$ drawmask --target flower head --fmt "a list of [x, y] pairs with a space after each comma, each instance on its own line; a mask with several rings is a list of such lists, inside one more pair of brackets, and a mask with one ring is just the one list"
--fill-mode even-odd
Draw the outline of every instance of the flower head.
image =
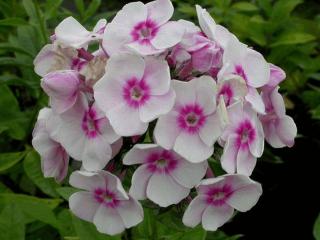
[[33, 146], [40, 155], [41, 157], [41, 168], [43, 173], [45, 177], [54, 177], [58, 182], [62, 181], [66, 177], [67, 173], [69, 160], [69, 156], [66, 151], [59, 142], [54, 141], [49, 135], [46, 125], [48, 118], [53, 114], [51, 109], [47, 108], [44, 108], [40, 110], [37, 122], [34, 130], [32, 136], [33, 136], [32, 143]]
[[216, 85], [214, 80], [208, 76], [198, 77], [188, 82], [185, 82], [174, 80], [172, 85], [176, 93], [176, 99], [174, 107], [169, 113], [159, 118], [154, 131], [154, 136], [157, 143], [166, 149], [172, 149], [189, 161], [194, 163], [204, 161], [212, 155], [213, 151], [213, 145], [219, 136], [221, 131], [219, 120], [219, 118], [216, 113]]
[[225, 142], [223, 153], [221, 157], [221, 164], [224, 170], [229, 173], [237, 173], [250, 176], [255, 166], [257, 157], [261, 157], [264, 149], [264, 135], [262, 126], [255, 112], [247, 105], [243, 106], [242, 102], [238, 102], [228, 108], [229, 122], [228, 126], [224, 130], [220, 138]]
[[91, 222], [97, 227], [98, 231], [111, 235], [115, 235], [121, 233], [127, 228], [133, 227], [143, 220], [143, 210], [139, 202], [134, 199], [125, 192], [119, 179], [111, 173], [102, 170], [94, 173], [82, 171], [73, 172], [70, 177], [70, 184], [75, 187], [84, 190], [84, 191], [77, 192], [71, 195], [69, 199], [69, 205], [72, 212], [81, 219]]
[[183, 223], [187, 226], [194, 227], [201, 222], [204, 229], [208, 231], [215, 231], [231, 218], [235, 209], [241, 212], [245, 212], [251, 209], [257, 202], [262, 193], [262, 189], [260, 184], [242, 175], [234, 174], [232, 175], [226, 175], [215, 178], [206, 179], [201, 182], [197, 188], [198, 196], [193, 199], [184, 214], [183, 219]]
[[173, 6], [170, 0], [158, 0], [145, 4], [141, 2], [133, 2], [125, 5], [121, 11], [119, 11], [110, 24], [108, 24], [105, 30], [103, 41], [103, 46], [107, 53], [111, 56], [120, 52], [127, 52], [128, 50], [132, 50], [142, 55], [146, 55], [157, 54], [163, 52], [168, 48], [172, 47], [178, 43], [181, 39], [184, 31], [183, 27], [177, 22], [169, 21], [174, 11]]
[[[99, 107], [104, 111], [116, 133], [122, 136], [131, 136], [143, 134], [146, 130], [149, 122], [170, 111], [174, 103], [175, 94], [170, 85], [171, 79], [168, 65], [165, 61], [152, 58], [148, 58], [144, 59], [139, 56], [130, 54], [124, 54], [110, 57], [106, 69], [106, 73], [102, 79], [94, 86], [94, 96]], [[125, 72], [121, 69], [125, 67]]]
[[142, 164], [135, 172], [132, 178], [132, 184], [130, 190], [130, 194], [135, 198], [139, 200], [148, 198], [162, 207], [166, 207], [172, 204], [176, 204], [179, 202], [189, 194], [191, 188], [198, 184], [205, 174], [207, 167], [207, 162], [197, 163], [190, 163], [173, 151], [166, 150], [155, 144], [137, 144], [127, 153], [122, 162], [127, 165], [138, 164]]

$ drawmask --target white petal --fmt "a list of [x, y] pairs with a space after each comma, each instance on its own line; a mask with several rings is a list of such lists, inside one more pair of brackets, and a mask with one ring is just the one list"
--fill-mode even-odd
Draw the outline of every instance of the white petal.
[[150, 154], [156, 150], [162, 149], [157, 145], [155, 144], [136, 144], [130, 149], [124, 157], [123, 160], [123, 164], [128, 165], [139, 164], [146, 163], [147, 159]]
[[196, 94], [194, 86], [195, 85], [193, 81], [189, 82], [174, 80], [173, 79], [172, 85], [176, 93], [176, 105], [194, 104], [196, 100]]
[[94, 139], [90, 141], [87, 141], [87, 142], [84, 147], [85, 148], [82, 155], [81, 159], [83, 160], [83, 166], [86, 170], [91, 171], [95, 171], [100, 170], [104, 168], [111, 158], [112, 154], [112, 150], [107, 138], [102, 135], [103, 136], [98, 136]]
[[147, 130], [148, 124], [141, 121], [139, 114], [139, 110], [130, 107], [125, 105], [126, 104], [122, 104], [112, 109], [107, 112], [107, 116], [110, 121], [111, 126], [112, 126], [117, 134], [121, 136], [132, 136], [141, 135]]
[[185, 31], [184, 27], [178, 22], [173, 21], [169, 21], [160, 27], [157, 32], [155, 37], [151, 40], [151, 43], [155, 48], [160, 49], [164, 49], [172, 47], [182, 40], [182, 38]]
[[122, 201], [118, 207], [116, 209], [120, 216], [126, 228], [130, 228], [138, 224], [143, 220], [144, 214], [143, 209], [140, 203], [136, 200], [131, 197], [130, 198], [130, 199], [126, 201]]
[[182, 186], [175, 181], [170, 175], [160, 174], [155, 174], [153, 175], [152, 175], [149, 181], [147, 188], [147, 197], [152, 201], [156, 203], [160, 206], [162, 207], [166, 207], [170, 205], [179, 203], [181, 200], [188, 196], [188, 195], [190, 191], [189, 189]]
[[35, 58], [33, 62], [34, 66], [35, 66], [34, 70], [39, 76], [43, 77], [48, 73], [49, 73], [52, 66], [55, 62], [55, 55], [53, 52], [53, 46], [52, 44], [48, 44], [43, 47]]
[[178, 163], [177, 168], [173, 170], [170, 174], [176, 181], [178, 183], [187, 188], [192, 188], [197, 185], [198, 185], [201, 180], [205, 175], [208, 167], [207, 161], [201, 162], [203, 163], [198, 163], [194, 164], [187, 161], [183, 159], [181, 159]]
[[237, 173], [242, 174], [248, 176], [250, 176], [252, 173], [256, 164], [257, 159], [250, 153], [249, 149], [245, 149], [243, 150], [240, 148], [238, 152], [237, 159]]
[[70, 46], [75, 48], [79, 48], [87, 46], [86, 45], [90, 40], [89, 35], [90, 37], [90, 32], [85, 29], [77, 20], [72, 17], [69, 17], [65, 19], [56, 27], [55, 32], [56, 37], [59, 42], [66, 46]]
[[[123, 84], [124, 82], [133, 78], [136, 78], [137, 80], [141, 80], [143, 76], [145, 69], [145, 63], [142, 57], [139, 56], [134, 54], [119, 54], [109, 58], [107, 63], [106, 70], [105, 81], [117, 81]], [[123, 71], [124, 66], [125, 67], [125, 71]]]
[[227, 199], [227, 203], [234, 208], [242, 212], [245, 212], [251, 209], [257, 202], [262, 193], [262, 188], [260, 184], [252, 181], [252, 183], [245, 186], [236, 190], [231, 194], [230, 198]]
[[202, 225], [205, 230], [210, 231], [214, 231], [218, 228], [225, 224], [232, 216], [234, 211], [233, 208], [225, 204], [225, 205], [214, 207], [216, 206], [211, 206], [207, 207], [203, 213], [202, 218]]
[[148, 12], [148, 18], [156, 22], [157, 26], [159, 26], [165, 23], [172, 17], [174, 10], [173, 6], [170, 0], [155, 0], [157, 1], [153, 1], [146, 4]]
[[166, 149], [172, 149], [176, 140], [176, 139], [180, 133], [181, 132], [178, 125], [177, 126], [176, 114], [169, 113], [169, 114], [159, 117], [159, 118], [155, 127], [154, 132], [154, 137], [157, 144]]
[[76, 171], [72, 173], [69, 180], [70, 185], [74, 187], [90, 191], [94, 191], [95, 189], [100, 188], [104, 189], [106, 188], [106, 184], [103, 178], [96, 173], [87, 172], [83, 171]]
[[106, 207], [102, 204], [97, 211], [94, 217], [93, 222], [97, 228], [98, 231], [109, 235], [115, 235], [120, 233], [124, 231], [125, 227], [123, 222], [119, 214], [115, 209]]
[[127, 49], [133, 52], [143, 56], [146, 56], [159, 54], [165, 51], [165, 49], [160, 49], [160, 50], [155, 48], [151, 43], [141, 43], [138, 41], [134, 41], [136, 42], [133, 42], [126, 44]]
[[222, 156], [221, 157], [221, 165], [224, 170], [228, 173], [235, 173], [236, 171], [236, 162], [238, 151], [236, 136], [229, 136], [224, 147]]
[[279, 87], [276, 87], [272, 92], [270, 95], [270, 99], [274, 110], [278, 117], [282, 117], [285, 116], [285, 111], [286, 113], [284, 101], [282, 96], [278, 91]]
[[129, 198], [129, 197], [124, 189], [120, 180], [118, 177], [107, 171], [101, 170], [100, 172], [99, 170], [99, 175], [103, 177], [106, 183], [106, 188], [111, 191], [115, 193], [116, 193], [116, 198], [119, 199], [124, 200], [128, 200]]
[[162, 95], [168, 93], [169, 89], [170, 89], [171, 81], [170, 70], [167, 61], [155, 59], [153, 58], [146, 58], [146, 64], [144, 76], [144, 79], [149, 86], [150, 88], [150, 94], [153, 95]]
[[183, 218], [182, 220], [185, 226], [192, 227], [192, 228], [198, 225], [202, 220], [202, 215], [207, 205], [204, 199], [198, 196], [197, 197], [193, 199], [187, 208], [183, 216]]
[[243, 65], [247, 78], [247, 82], [249, 86], [256, 88], [260, 87], [268, 83], [270, 76], [270, 69], [268, 64], [264, 58], [261, 54], [253, 50], [248, 48], [248, 52], [244, 60]]
[[139, 111], [140, 115], [140, 119], [144, 122], [150, 122], [162, 115], [163, 115], [169, 112], [172, 108], [174, 104], [175, 98], [175, 92], [171, 89], [170, 89], [167, 94], [155, 96], [151, 96], [150, 98], [145, 104], [140, 107]]
[[208, 115], [212, 113], [216, 110], [216, 98], [217, 90], [215, 81], [212, 77], [208, 76], [201, 76], [203, 77], [196, 78], [191, 81], [193, 82], [194, 80], [196, 87], [196, 102], [203, 108], [205, 116], [206, 115]]
[[174, 146], [174, 150], [179, 154], [189, 161], [194, 163], [198, 163], [203, 161], [209, 158], [213, 153], [213, 146], [207, 146], [201, 139], [198, 134], [192, 134], [194, 135], [185, 132], [181, 132], [177, 138]]
[[134, 197], [134, 198], [138, 200], [142, 200], [146, 199], [147, 195], [146, 197], [147, 186], [149, 182], [149, 180], [152, 174], [152, 172], [148, 170], [147, 165], [142, 165], [136, 169], [132, 177], [130, 190], [129, 191], [130, 195]]
[[292, 147], [294, 144], [294, 140], [297, 134], [297, 129], [296, 125], [294, 121], [291, 117], [286, 115], [286, 116], [279, 121], [279, 125], [277, 127], [277, 131], [281, 140], [289, 147]]
[[216, 112], [215, 114], [214, 114], [207, 116], [205, 124], [202, 127], [199, 132], [199, 135], [202, 141], [208, 146], [213, 146], [213, 145], [221, 134], [222, 131], [222, 127], [219, 116]]
[[255, 119], [256, 135], [254, 141], [249, 144], [249, 149], [253, 156], [257, 157], [261, 157], [263, 153], [264, 147], [264, 135], [262, 126], [260, 121], [256, 118]]
[[214, 35], [216, 27], [216, 23], [207, 11], [207, 10], [198, 5], [196, 5], [196, 9], [198, 18], [199, 24], [202, 30], [206, 35], [208, 38], [213, 39], [214, 39]]
[[245, 97], [245, 98], [252, 106], [254, 110], [261, 114], [265, 114], [265, 106], [262, 98], [259, 94], [257, 90], [255, 88], [249, 87], [249, 89], [248, 93]]
[[85, 192], [76, 192], [71, 195], [69, 199], [69, 207], [72, 212], [78, 217], [84, 220], [91, 222], [93, 221], [94, 216], [100, 205], [94, 198], [95, 197], [91, 194], [93, 193]]

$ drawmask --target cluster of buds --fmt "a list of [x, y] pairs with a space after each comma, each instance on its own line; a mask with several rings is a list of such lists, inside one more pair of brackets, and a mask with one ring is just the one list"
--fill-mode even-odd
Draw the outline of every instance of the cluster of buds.
[[[82, 190], [70, 196], [69, 205], [72, 212], [80, 218], [94, 223], [99, 232], [114, 235], [143, 221], [143, 209], [139, 200], [148, 199], [161, 207], [190, 201], [182, 220], [186, 226], [193, 227], [201, 223], [204, 229], [214, 231], [228, 221], [233, 215], [235, 209], [242, 212], [247, 211], [255, 205], [262, 193], [261, 185], [250, 179], [258, 158], [263, 154], [265, 140], [273, 147], [293, 146], [297, 130], [293, 119], [285, 113], [284, 101], [279, 92], [279, 83], [285, 79], [285, 72], [278, 67], [267, 62], [261, 54], [241, 42], [225, 28], [215, 22], [205, 9], [195, 6], [200, 27], [186, 20], [171, 21], [174, 10], [171, 0], [157, 0], [149, 3], [133, 2], [124, 6], [109, 24], [102, 18], [90, 32], [72, 17], [66, 18], [57, 26], [49, 44], [42, 49], [34, 61], [35, 72], [42, 77], [41, 87], [49, 97], [49, 107], [41, 110], [34, 130], [32, 144], [41, 156], [43, 176], [52, 177], [61, 182], [67, 175], [70, 158], [81, 163], [81, 168], [71, 173], [69, 181], [72, 186]], [[220, 162], [225, 174], [217, 177], [208, 165], [208, 160], [219, 146], [223, 149]], [[129, 169], [135, 169], [127, 192], [121, 182]], [[151, 142], [144, 141], [146, 135], [150, 136]]]

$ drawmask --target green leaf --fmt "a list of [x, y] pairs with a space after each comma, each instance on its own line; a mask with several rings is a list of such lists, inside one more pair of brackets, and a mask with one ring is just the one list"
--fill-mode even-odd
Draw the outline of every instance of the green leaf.
[[0, 26], [18, 26], [27, 25], [28, 23], [28, 22], [21, 18], [8, 18], [0, 20]]
[[26, 220], [23, 215], [19, 208], [14, 204], [8, 204], [10, 205], [6, 205], [0, 214], [0, 239], [3, 240], [24, 240], [25, 232], [25, 220]]
[[96, 228], [93, 224], [82, 220], [73, 215], [72, 214], [73, 223], [77, 234], [79, 238], [79, 240], [121, 240], [121, 236], [114, 236], [112, 237], [105, 234], [99, 233]]
[[59, 187], [59, 185], [51, 178], [45, 178], [43, 175], [41, 168], [41, 164], [39, 156], [35, 151], [31, 151], [26, 155], [23, 166], [25, 171], [27, 175], [36, 186], [40, 188], [41, 191], [53, 197], [57, 197], [59, 196], [55, 190], [55, 189]]
[[60, 228], [59, 226], [59, 231], [60, 235], [64, 237], [65, 239], [68, 237], [73, 238], [71, 237], [76, 237], [76, 234], [72, 220], [72, 215], [69, 209], [64, 209], [58, 214], [57, 218], [59, 222]]
[[0, 66], [17, 66], [28, 67], [32, 67], [32, 64], [20, 61], [19, 59], [12, 57], [0, 57]]
[[307, 33], [299, 32], [293, 32], [289, 33], [285, 33], [279, 37], [278, 38], [275, 42], [271, 44], [271, 47], [275, 47], [285, 45], [290, 45], [301, 44], [306, 43], [312, 41], [316, 39], [315, 36], [312, 35]]
[[60, 188], [56, 188], [56, 190], [60, 196], [62, 196], [67, 202], [69, 198], [73, 193], [80, 191], [72, 187], [58, 187]]
[[283, 19], [287, 18], [295, 8], [295, 7], [303, 2], [302, 0], [280, 0], [274, 3], [273, 10], [271, 14], [271, 20], [274, 21], [283, 21]]
[[240, 11], [247, 12], [256, 11], [258, 10], [257, 6], [249, 2], [237, 2], [232, 5], [232, 9], [233, 8]]
[[59, 226], [56, 218], [52, 210], [60, 204], [61, 200], [59, 199], [46, 199], [38, 198], [31, 196], [20, 194], [2, 193], [0, 196], [0, 204], [7, 205], [13, 204], [17, 207], [19, 211], [23, 213], [25, 217], [30, 219], [37, 220], [41, 221], [50, 225], [58, 229]]
[[313, 233], [314, 236], [316, 240], [320, 240], [320, 214], [319, 214], [314, 224]]
[[11, 193], [12, 192], [10, 188], [7, 187], [4, 183], [0, 182], [0, 193]]
[[81, 16], [83, 16], [85, 12], [85, 8], [84, 1], [82, 0], [75, 0], [75, 4], [77, 9], [79, 12]]
[[0, 156], [0, 172], [2, 172], [12, 167], [16, 164], [21, 160], [22, 160], [26, 153], [24, 152], [15, 152], [13, 153], [1, 153]]
[[14, 46], [10, 43], [0, 43], [0, 50], [2, 50], [8, 52], [17, 52], [33, 57], [29, 52], [24, 49], [20, 47]]
[[95, 14], [101, 3], [101, 0], [92, 0], [88, 8], [85, 12], [84, 14], [84, 18], [83, 21], [86, 21], [87, 19]]

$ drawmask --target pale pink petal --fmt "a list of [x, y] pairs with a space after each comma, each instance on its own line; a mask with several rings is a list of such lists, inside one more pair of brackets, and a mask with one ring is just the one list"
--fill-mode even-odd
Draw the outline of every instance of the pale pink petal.
[[80, 83], [80, 78], [79, 74], [75, 71], [71, 70], [60, 70], [62, 71], [57, 71], [49, 73], [50, 74], [45, 75], [41, 82], [41, 86], [45, 92], [49, 95], [50, 99], [50, 104], [53, 110], [59, 114], [64, 112], [73, 106], [77, 100]]
[[148, 183], [147, 190], [147, 197], [152, 201], [156, 203], [160, 206], [162, 207], [166, 207], [170, 205], [179, 203], [181, 200], [188, 196], [190, 189], [184, 187], [177, 183], [170, 175], [160, 174], [153, 174], [150, 179]]
[[147, 165], [142, 165], [136, 169], [132, 177], [130, 191], [129, 189], [129, 194], [133, 197], [138, 200], [142, 200], [146, 199], [147, 185], [148, 187], [149, 180], [152, 174], [152, 172], [148, 170], [148, 169]]
[[205, 199], [199, 196], [197, 196], [197, 197], [193, 199], [187, 208], [183, 216], [182, 220], [184, 225], [185, 225], [192, 228], [196, 226], [202, 221], [202, 217], [203, 213], [207, 206]]
[[146, 62], [145, 72], [143, 78], [150, 88], [150, 94], [153, 95], [161, 95], [165, 94], [169, 91], [171, 82], [170, 69], [168, 65], [167, 61], [155, 59], [153, 58], [146, 58], [145, 62]]
[[185, 31], [184, 27], [178, 22], [173, 21], [169, 21], [160, 27], [157, 32], [155, 37], [151, 40], [151, 43], [155, 48], [160, 49], [164, 49], [172, 47], [182, 40], [182, 38]]
[[209, 158], [213, 153], [213, 146], [209, 146], [205, 144], [197, 134], [192, 134], [194, 135], [185, 132], [181, 132], [177, 138], [174, 146], [174, 150], [179, 154], [189, 161], [194, 163], [198, 163], [203, 161]]
[[74, 187], [90, 191], [94, 191], [96, 188], [100, 188], [104, 189], [106, 188], [106, 184], [103, 178], [96, 173], [94, 173], [83, 171], [76, 171], [72, 173], [69, 180], [70, 185]]
[[175, 93], [173, 89], [170, 89], [167, 94], [162, 95], [152, 96], [144, 105], [139, 108], [140, 118], [143, 122], [150, 122], [162, 115], [163, 115], [169, 112], [172, 108], [174, 104], [175, 100]]
[[208, 38], [213, 39], [214, 39], [214, 35], [216, 27], [216, 23], [207, 11], [207, 10], [198, 5], [196, 5], [197, 16], [198, 18], [199, 24], [202, 30], [206, 35]]
[[106, 112], [110, 109], [116, 107], [121, 104], [124, 100], [123, 96], [122, 95], [122, 87], [120, 83], [111, 79], [108, 78], [108, 74], [105, 74], [94, 86], [94, 97], [96, 101], [97, 102], [95, 102], [102, 111]]
[[243, 67], [247, 78], [247, 84], [255, 88], [261, 87], [267, 83], [268, 83], [270, 76], [270, 71], [268, 63], [266, 61], [262, 55], [256, 51], [253, 50], [248, 48], [248, 51], [243, 63]]
[[105, 19], [100, 19], [96, 24], [94, 27], [92, 32], [95, 33], [101, 34], [102, 30], [106, 27], [107, 23], [107, 20]]
[[203, 163], [198, 163], [194, 164], [187, 161], [183, 159], [183, 160], [179, 161], [178, 166], [175, 170], [169, 173], [176, 181], [178, 183], [183, 186], [187, 188], [192, 188], [197, 185], [198, 185], [200, 181], [205, 175], [208, 166], [207, 161], [201, 162]]
[[161, 148], [156, 144], [136, 144], [130, 149], [124, 157], [123, 160], [123, 164], [128, 165], [140, 164], [145, 163], [147, 159], [150, 154], [151, 153], [156, 150], [160, 150]]
[[238, 152], [237, 159], [237, 173], [240, 174], [248, 176], [250, 176], [252, 173], [256, 164], [257, 158], [253, 156], [249, 150], [250, 149], [242, 149], [240, 148]]
[[250, 103], [254, 110], [261, 114], [265, 114], [265, 106], [261, 96], [260, 96], [258, 92], [255, 88], [249, 87], [248, 90], [249, 90], [247, 95], [245, 97], [246, 100]]
[[111, 144], [112, 152], [112, 158], [114, 158], [120, 151], [122, 147], [123, 143], [123, 138], [119, 138], [117, 141]]
[[84, 147], [83, 153], [81, 158], [83, 163], [83, 167], [87, 170], [90, 171], [94, 171], [101, 170], [104, 168], [111, 158], [112, 154], [112, 150], [110, 144], [108, 140], [105, 136], [101, 135], [100, 135], [90, 141], [88, 141], [86, 145]]
[[79, 48], [86, 47], [87, 44], [90, 40], [89, 35], [90, 37], [90, 32], [85, 29], [77, 20], [72, 17], [69, 17], [65, 19], [56, 27], [55, 32], [56, 39], [61, 43], [66, 46], [70, 46], [75, 48]]
[[139, 202], [131, 197], [130, 198], [130, 199], [126, 201], [122, 201], [118, 207], [117, 206], [116, 210], [119, 214], [126, 228], [130, 228], [138, 224], [143, 220], [144, 216], [143, 208]]
[[214, 79], [212, 77], [208, 76], [201, 76], [203, 77], [196, 78], [191, 81], [195, 84], [196, 97], [196, 101], [203, 109], [205, 115], [208, 115], [212, 113], [216, 110], [216, 101], [215, 97], [217, 93], [216, 83]]
[[176, 116], [177, 113], [172, 112], [168, 114], [163, 116], [160, 116], [155, 127], [154, 132], [154, 137], [157, 144], [168, 150], [173, 148], [175, 142], [177, 138], [181, 131], [178, 126]]
[[287, 116], [285, 116], [279, 120], [278, 126], [276, 127], [278, 135], [283, 142], [283, 143], [289, 147], [292, 147], [294, 144], [294, 140], [297, 134], [297, 129], [296, 125], [294, 121], [291, 117], [286, 115]]
[[195, 83], [198, 80], [196, 80], [196, 79], [190, 82], [189, 82], [174, 80], [173, 79], [172, 85], [176, 93], [176, 106], [182, 105], [195, 103], [196, 100]]
[[257, 202], [262, 193], [262, 188], [260, 184], [252, 181], [252, 183], [248, 185], [234, 191], [233, 192], [227, 200], [226, 200], [228, 204], [239, 211], [244, 212], [245, 212], [251, 209]]
[[208, 206], [203, 213], [202, 218], [202, 224], [203, 228], [207, 231], [215, 231], [220, 227], [226, 223], [232, 217], [234, 210], [233, 208], [227, 205], [224, 205], [220, 206]]
[[72, 194], [69, 199], [69, 207], [73, 214], [82, 219], [87, 221], [92, 222], [95, 215], [99, 207], [100, 203], [97, 202], [94, 198], [91, 192], [77, 192], [73, 194]]
[[200, 128], [199, 135], [202, 141], [208, 146], [212, 146], [216, 141], [221, 134], [222, 130], [222, 125], [220, 121], [219, 115], [216, 113], [214, 114], [212, 114], [206, 117], [206, 122], [202, 128]]
[[221, 157], [221, 165], [224, 170], [228, 173], [235, 173], [236, 171], [236, 162], [238, 151], [237, 141], [237, 137], [234, 135], [230, 136], [229, 136], [224, 147], [222, 156]]
[[109, 235], [115, 235], [120, 233], [124, 231], [125, 230], [125, 226], [123, 221], [116, 209], [106, 207], [102, 204], [98, 209], [94, 217], [93, 222], [97, 228], [98, 231]]
[[174, 10], [173, 6], [170, 0], [155, 0], [157, 1], [153, 1], [146, 4], [148, 12], [148, 19], [150, 19], [156, 22], [157, 26], [159, 26], [167, 22], [172, 17]]
[[106, 184], [106, 188], [111, 191], [115, 193], [116, 193], [116, 199], [121, 200], [128, 200], [129, 198], [129, 197], [124, 189], [120, 180], [117, 176], [114, 175], [109, 172], [103, 170], [98, 172], [99, 174], [104, 180]]
[[[142, 57], [139, 56], [134, 54], [119, 54], [117, 55], [112, 57], [108, 59], [106, 69], [106, 74], [104, 78], [105, 80], [103, 81], [110, 81], [114, 82], [117, 81], [121, 83], [122, 84], [128, 80], [135, 78], [138, 80], [141, 80], [143, 76], [145, 69], [145, 63]], [[125, 71], [123, 71], [124, 65], [125, 67]], [[99, 80], [97, 84], [98, 86], [100, 81]]]
[[278, 117], [284, 117], [286, 112], [285, 107], [284, 100], [280, 93], [278, 91], [279, 87], [277, 87], [271, 92], [270, 97], [270, 98], [272, 105], [273, 109]]
[[206, 195], [208, 191], [211, 187], [213, 185], [217, 187], [223, 186], [225, 183], [225, 175], [221, 176], [220, 176], [212, 178], [207, 178], [202, 180], [197, 188], [198, 195]]
[[121, 136], [132, 136], [141, 135], [147, 130], [148, 124], [149, 123], [145, 123], [140, 120], [139, 111], [138, 109], [132, 108], [123, 103], [123, 104], [120, 105], [110, 110], [106, 113], [111, 125], [114, 129], [117, 134]]
[[256, 118], [255, 119], [256, 135], [254, 140], [249, 145], [250, 152], [251, 152], [253, 156], [257, 157], [261, 157], [263, 153], [264, 147], [264, 135], [263, 128], [260, 121]]
[[155, 48], [154, 46], [149, 43], [140, 43], [139, 41], [135, 41], [135, 42], [128, 43], [126, 46], [128, 50], [129, 50], [140, 55], [146, 56], [150, 55], [154, 55], [159, 54], [165, 51], [165, 49], [160, 49], [160, 50]]
[[43, 77], [48, 73], [49, 73], [52, 66], [55, 62], [55, 57], [54, 59], [55, 54], [53, 52], [53, 46], [52, 44], [48, 44], [43, 47], [35, 58], [33, 62], [34, 66], [35, 66], [34, 70], [39, 76]]
[[279, 67], [273, 64], [269, 63], [270, 71], [270, 78], [268, 83], [267, 84], [268, 87], [275, 87], [281, 83], [286, 77], [286, 73]]
[[122, 26], [118, 24], [114, 24], [110, 23], [106, 26], [104, 33], [102, 44], [103, 48], [107, 53], [110, 56], [116, 55], [120, 53], [129, 52], [130, 52], [130, 49], [129, 49], [125, 46], [132, 41], [132, 38], [130, 34], [131, 30], [128, 26]]
[[274, 148], [281, 148], [286, 146], [287, 145], [283, 143], [278, 134], [277, 129], [275, 123], [271, 122], [267, 122], [263, 125], [265, 137], [267, 142]]

